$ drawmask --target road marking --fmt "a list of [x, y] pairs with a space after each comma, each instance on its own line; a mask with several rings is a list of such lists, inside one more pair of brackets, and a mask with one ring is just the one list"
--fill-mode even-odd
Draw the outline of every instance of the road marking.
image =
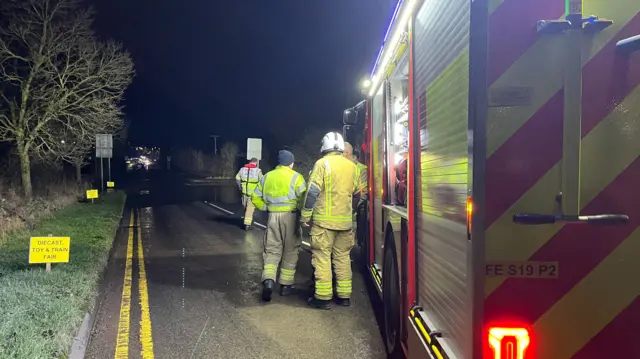
[[233, 215], [234, 213], [230, 211], [216, 205], [207, 201], [204, 201], [204, 203], [212, 207], [224, 212], [228, 214]]
[[264, 225], [260, 223], [256, 222], [254, 222], [253, 225], [260, 227], [264, 229], [268, 228]]
[[132, 268], [134, 229], [134, 212], [131, 211], [130, 216], [125, 267], [125, 272], [123, 281], [123, 285], [119, 320], [115, 354], [114, 359], [127, 359], [129, 350], [129, 339], [130, 317], [131, 298], [132, 278]]
[[193, 359], [200, 342], [204, 334], [209, 322], [210, 318], [210, 316], [208, 316], [202, 329], [198, 339], [194, 347], [190, 356], [190, 359]]
[[139, 278], [139, 292], [141, 311], [140, 331], [141, 353], [143, 359], [153, 359], [154, 357], [153, 347], [152, 326], [149, 305], [148, 290], [146, 270], [144, 260], [144, 249], [141, 229], [139, 225], [137, 229], [138, 237], [137, 248], [138, 256]]
[[[216, 205], [210, 202], [206, 201], [204, 201], [204, 203], [214, 208], [226, 213], [230, 215], [234, 215], [235, 213], [226, 209]], [[256, 222], [254, 222], [253, 225], [266, 229], [267, 227], [264, 225], [260, 223]]]

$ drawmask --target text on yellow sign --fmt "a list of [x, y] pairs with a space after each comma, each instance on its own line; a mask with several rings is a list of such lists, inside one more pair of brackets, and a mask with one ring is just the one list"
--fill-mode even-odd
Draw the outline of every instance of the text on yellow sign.
[[70, 244], [70, 237], [31, 237], [30, 241], [29, 260], [29, 264], [50, 263], [65, 263], [69, 262]]
[[86, 193], [87, 199], [97, 199], [98, 197], [98, 191], [97, 189], [93, 189], [91, 190], [87, 190]]

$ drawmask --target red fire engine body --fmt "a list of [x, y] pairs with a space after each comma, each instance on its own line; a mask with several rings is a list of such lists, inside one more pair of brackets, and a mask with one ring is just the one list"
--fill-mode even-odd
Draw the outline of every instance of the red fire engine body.
[[640, 342], [634, 336], [640, 320], [640, 205], [640, 50], [640, 0], [400, 0], [366, 89], [367, 99], [344, 114], [346, 129], [362, 128], [361, 140], [348, 138], [364, 151], [360, 159], [368, 166], [368, 200], [358, 210], [357, 237], [365, 262], [384, 305], [384, 331], [388, 351], [414, 359], [569, 359], [640, 358]]

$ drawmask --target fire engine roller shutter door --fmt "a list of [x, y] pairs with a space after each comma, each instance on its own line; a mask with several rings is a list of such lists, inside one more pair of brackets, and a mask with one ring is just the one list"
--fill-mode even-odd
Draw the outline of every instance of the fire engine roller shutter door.
[[425, 1], [417, 13], [414, 22], [414, 89], [415, 121], [420, 131], [420, 156], [416, 188], [418, 230], [417, 231], [418, 301], [429, 318], [454, 348], [454, 355], [460, 357], [468, 335], [465, 331], [468, 321], [466, 305], [467, 299], [466, 280], [467, 262], [466, 213], [468, 146], [469, 25], [470, 5], [469, 0], [451, 0], [447, 1]]

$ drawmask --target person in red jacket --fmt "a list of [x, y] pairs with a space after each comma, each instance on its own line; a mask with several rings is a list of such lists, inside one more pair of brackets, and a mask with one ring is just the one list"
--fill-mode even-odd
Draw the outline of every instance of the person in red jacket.
[[262, 179], [263, 175], [260, 168], [258, 166], [258, 162], [257, 158], [252, 158], [249, 163], [242, 167], [237, 174], [235, 178], [238, 186], [242, 193], [242, 203], [245, 208], [244, 221], [245, 229], [247, 230], [251, 229], [253, 221], [253, 215], [255, 208], [251, 200], [251, 196], [258, 184]]

